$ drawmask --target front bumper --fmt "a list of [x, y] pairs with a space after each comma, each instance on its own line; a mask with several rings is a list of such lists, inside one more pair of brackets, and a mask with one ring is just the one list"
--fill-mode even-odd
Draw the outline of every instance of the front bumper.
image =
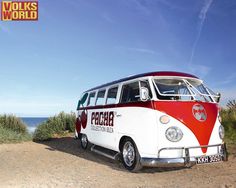
[[[193, 147], [189, 147], [185, 148], [185, 147], [166, 148], [162, 148], [158, 153], [158, 158], [141, 158], [141, 162], [142, 166], [157, 167], [189, 167], [193, 166], [197, 164], [197, 158], [189, 155], [189, 150], [191, 149], [200, 148], [217, 147], [218, 149], [218, 154], [222, 156], [223, 161], [227, 161], [227, 154], [226, 145], [224, 144], [217, 144], [215, 145], [199, 146]], [[184, 157], [174, 158], [159, 158], [161, 151], [166, 150], [175, 150], [178, 149], [182, 149], [184, 152]]]

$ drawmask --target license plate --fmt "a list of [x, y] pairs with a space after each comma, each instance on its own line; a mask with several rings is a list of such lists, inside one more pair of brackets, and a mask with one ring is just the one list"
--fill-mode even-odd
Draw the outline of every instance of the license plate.
[[223, 160], [223, 159], [222, 155], [213, 155], [209, 156], [205, 156], [197, 157], [197, 164], [201, 164], [210, 163], [219, 162]]

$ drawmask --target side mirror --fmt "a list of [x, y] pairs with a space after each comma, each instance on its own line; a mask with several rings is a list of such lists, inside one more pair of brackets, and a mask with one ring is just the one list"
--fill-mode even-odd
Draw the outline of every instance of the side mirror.
[[149, 90], [147, 88], [143, 87], [141, 87], [140, 90], [140, 97], [141, 101], [145, 102], [146, 101], [149, 99]]
[[77, 110], [79, 110], [81, 104], [82, 105], [83, 105], [87, 99], [88, 95], [88, 93], [85, 93], [82, 98], [78, 101]]
[[219, 103], [221, 98], [221, 93], [217, 93], [216, 97], [215, 98], [216, 102]]

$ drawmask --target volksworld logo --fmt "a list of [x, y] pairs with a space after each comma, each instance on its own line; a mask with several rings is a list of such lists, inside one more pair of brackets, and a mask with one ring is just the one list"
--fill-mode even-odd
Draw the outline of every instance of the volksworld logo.
[[34, 21], [38, 20], [38, 2], [36, 1], [2, 1], [1, 4], [1, 20], [4, 21]]

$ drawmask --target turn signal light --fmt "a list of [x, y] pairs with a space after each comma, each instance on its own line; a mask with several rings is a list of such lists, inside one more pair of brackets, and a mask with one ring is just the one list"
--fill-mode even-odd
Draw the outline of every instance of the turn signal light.
[[160, 117], [160, 122], [163, 124], [167, 124], [171, 121], [170, 120], [169, 116], [165, 115], [164, 115]]

